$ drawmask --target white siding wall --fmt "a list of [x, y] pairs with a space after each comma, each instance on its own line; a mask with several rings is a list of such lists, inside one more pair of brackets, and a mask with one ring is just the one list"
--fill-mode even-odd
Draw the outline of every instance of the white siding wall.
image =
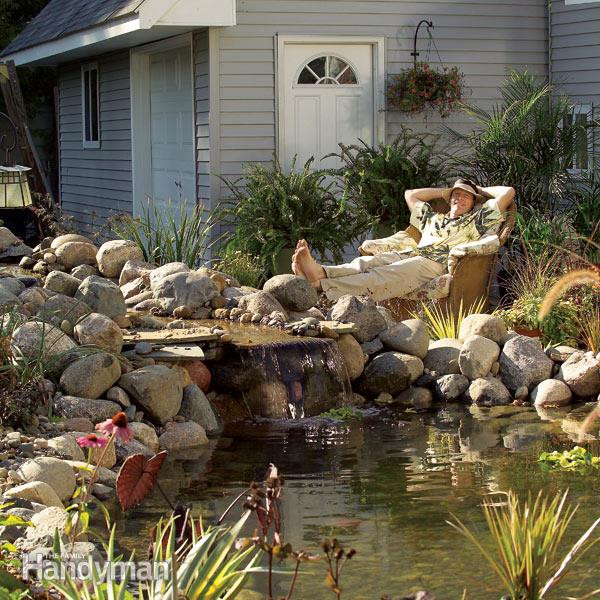
[[[567, 93], [576, 104], [591, 104], [597, 119], [600, 114], [600, 2], [570, 5], [566, 6], [564, 0], [553, 0], [551, 4], [551, 20], [550, 24], [551, 46], [550, 68], [552, 80], [559, 90]], [[600, 140], [596, 139], [596, 150], [600, 150]]]
[[210, 148], [209, 125], [209, 49], [208, 30], [204, 29], [195, 33], [193, 39], [193, 54], [195, 78], [195, 113], [196, 135], [197, 193], [197, 197], [208, 209], [210, 204]]
[[[498, 99], [498, 89], [508, 68], [527, 68], [535, 74], [546, 76], [548, 71], [547, 23], [546, 0], [514, 0], [507, 2], [492, 0], [446, 0], [433, 3], [401, 0], [238, 0], [238, 26], [219, 29], [218, 44], [218, 57], [220, 88], [220, 172], [227, 176], [240, 176], [244, 161], [269, 161], [275, 148], [275, 34], [289, 34], [386, 36], [386, 77], [412, 64], [412, 40], [416, 25], [423, 17], [434, 21], [433, 35], [445, 65], [460, 65], [469, 93], [467, 100], [481, 107], [491, 108]], [[437, 131], [442, 121], [436, 113], [430, 113], [425, 122], [422, 115], [411, 117], [398, 112], [388, 112], [385, 117], [388, 140], [397, 135], [401, 122], [420, 130]], [[465, 129], [469, 124], [462, 115], [456, 113], [442, 122]], [[421, 28], [418, 45], [422, 59], [426, 59], [427, 33]], [[437, 57], [433, 49], [429, 59], [436, 64]]]
[[61, 67], [59, 75], [60, 107], [59, 129], [60, 141], [60, 195], [64, 212], [74, 218], [75, 225], [82, 231], [102, 228], [110, 214], [132, 211], [131, 138], [130, 83], [129, 50], [93, 59], [99, 65], [100, 99], [100, 133], [101, 147], [97, 149], [84, 149], [82, 141], [81, 68], [80, 62]]

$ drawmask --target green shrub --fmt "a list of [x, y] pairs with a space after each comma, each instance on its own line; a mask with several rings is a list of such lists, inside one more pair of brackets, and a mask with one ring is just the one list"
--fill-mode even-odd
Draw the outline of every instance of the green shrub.
[[184, 199], [176, 204], [169, 201], [163, 206], [156, 203], [150, 197], [142, 204], [142, 212], [140, 217], [124, 214], [111, 218], [109, 229], [122, 239], [134, 241], [142, 251], [146, 261], [160, 266], [170, 262], [183, 262], [191, 268], [196, 268], [205, 260], [211, 247], [221, 238], [214, 235], [222, 213], [219, 207], [207, 212], [201, 202], [190, 211]]
[[600, 170], [591, 170], [573, 190], [572, 197], [575, 211], [574, 224], [577, 233], [581, 238], [581, 248], [582, 256], [594, 264], [600, 264]]
[[475, 127], [467, 134], [448, 128], [444, 128], [459, 148], [453, 159], [454, 167], [465, 176], [475, 180], [482, 185], [509, 185], [515, 188], [517, 201], [520, 207], [528, 206], [553, 210], [566, 198], [574, 180], [571, 169], [583, 136], [588, 136], [589, 126], [574, 118], [573, 105], [567, 96], [557, 94], [551, 86], [527, 72], [511, 71], [501, 91], [502, 102], [490, 112], [473, 106], [463, 105], [464, 112], [475, 121]]
[[439, 138], [430, 134], [425, 135], [413, 133], [409, 128], [402, 127], [401, 133], [391, 144], [371, 146], [362, 141], [358, 144], [348, 146], [340, 144], [340, 153], [335, 155], [343, 162], [344, 166], [334, 171], [344, 190], [344, 194], [353, 205], [364, 214], [366, 220], [370, 226], [380, 223], [391, 225], [396, 230], [407, 228], [410, 215], [404, 196], [405, 190], [410, 189], [435, 186], [443, 183], [447, 176], [444, 158], [439, 146]]
[[576, 235], [571, 222], [572, 218], [570, 213], [555, 214], [529, 206], [525, 206], [519, 209], [516, 218], [516, 234], [519, 238], [524, 251], [535, 256], [540, 256], [548, 252], [554, 252], [558, 249], [570, 246], [571, 250], [576, 251], [578, 247]]
[[281, 250], [295, 247], [299, 239], [307, 239], [315, 252], [323, 259], [329, 252], [335, 261], [341, 260], [344, 247], [364, 231], [364, 225], [357, 221], [356, 214], [344, 199], [337, 198], [333, 191], [333, 182], [327, 182], [328, 172], [312, 168], [314, 159], [308, 160], [300, 171], [295, 171], [295, 160], [289, 173], [283, 170], [278, 160], [274, 158], [268, 165], [250, 165], [245, 168], [245, 177], [233, 182], [223, 179], [233, 196], [227, 214], [229, 222], [236, 226], [234, 241], [237, 248], [243, 252], [260, 258], [265, 272], [272, 269], [274, 260]]

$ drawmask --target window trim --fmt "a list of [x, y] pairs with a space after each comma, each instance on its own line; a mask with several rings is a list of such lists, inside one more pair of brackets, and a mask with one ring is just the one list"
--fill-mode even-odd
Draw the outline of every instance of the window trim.
[[[575, 155], [571, 168], [566, 170], [571, 174], [585, 174], [590, 170], [591, 164], [590, 164], [593, 159], [594, 141], [591, 132], [589, 132], [587, 137], [588, 147], [588, 163], [586, 168], [578, 168], [574, 166], [576, 159]], [[593, 103], [578, 103], [573, 105], [573, 110], [572, 114], [574, 118], [577, 115], [584, 114], [588, 116], [587, 120], [591, 117], [593, 120]]]
[[[305, 83], [299, 83], [299, 78], [305, 69], [309, 68], [310, 63], [319, 58], [328, 58], [332, 57], [341, 61], [346, 65], [346, 69], [350, 69], [354, 76], [356, 83], [348, 84], [341, 84], [336, 81], [335, 88], [339, 88], [348, 87], [353, 88], [361, 85], [357, 74], [358, 72], [354, 64], [353, 64], [345, 57], [335, 52], [328, 52], [326, 53], [322, 53], [316, 54], [307, 60], [305, 64], [301, 66], [295, 76], [293, 84], [293, 88], [318, 86], [323, 85], [317, 82], [307, 84]], [[314, 72], [314, 76], [318, 76]]]
[[[82, 122], [82, 143], [84, 149], [96, 149], [100, 148], [100, 137], [101, 133], [100, 124], [100, 83], [98, 62], [94, 62], [81, 65], [81, 100]], [[91, 115], [86, 115], [87, 110], [86, 101], [85, 76], [86, 72], [91, 72], [96, 70], [96, 96], [97, 116], [96, 114], [98, 138], [99, 139], [95, 140], [86, 139], [86, 117], [91, 119]], [[90, 131], [91, 129], [91, 121], [90, 123]]]

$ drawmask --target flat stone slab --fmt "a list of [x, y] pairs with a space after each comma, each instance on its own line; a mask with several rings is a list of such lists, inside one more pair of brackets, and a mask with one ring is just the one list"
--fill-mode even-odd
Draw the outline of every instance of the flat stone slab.
[[170, 361], [177, 362], [181, 360], [205, 360], [205, 354], [202, 348], [198, 346], [184, 345], [186, 346], [177, 345], [173, 345], [158, 349], [157, 349], [146, 355], [147, 357], [162, 361]]
[[199, 327], [197, 328], [176, 330], [178, 329], [166, 329], [151, 331], [131, 332], [123, 335], [124, 344], [130, 345], [140, 342], [145, 342], [161, 344], [184, 344], [190, 342], [202, 342], [215, 341], [219, 339], [218, 335], [211, 332], [209, 328]]
[[354, 323], [342, 323], [338, 321], [320, 321], [320, 325], [325, 326], [337, 333], [341, 335], [344, 334], [350, 334], [355, 333], [358, 329]]

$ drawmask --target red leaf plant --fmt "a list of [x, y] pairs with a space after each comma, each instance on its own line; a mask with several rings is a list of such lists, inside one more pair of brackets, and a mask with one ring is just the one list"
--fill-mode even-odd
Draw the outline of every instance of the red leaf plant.
[[140, 504], [157, 483], [157, 479], [158, 473], [167, 456], [167, 452], [163, 451], [148, 459], [143, 454], [136, 454], [126, 459], [119, 471], [116, 481], [116, 486], [117, 496], [122, 509], [125, 511]]

